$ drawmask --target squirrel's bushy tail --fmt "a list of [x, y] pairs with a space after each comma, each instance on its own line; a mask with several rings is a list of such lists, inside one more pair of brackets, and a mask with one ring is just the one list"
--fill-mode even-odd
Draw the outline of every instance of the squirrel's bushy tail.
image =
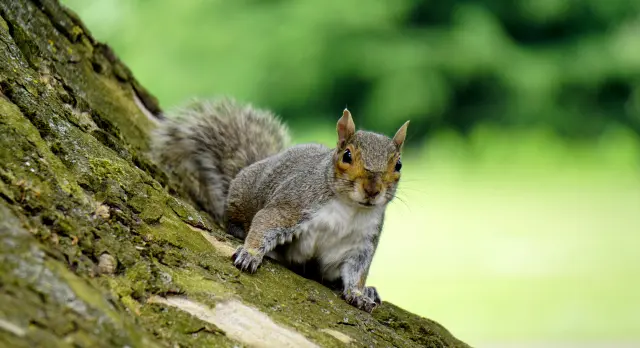
[[240, 170], [254, 163], [284, 150], [290, 141], [288, 128], [270, 111], [254, 108], [248, 104], [241, 104], [230, 98], [221, 98], [216, 100], [202, 101], [193, 101], [188, 105], [170, 112], [152, 137], [151, 149], [154, 160], [178, 181], [198, 204], [213, 216], [218, 222], [222, 222], [225, 203], [230, 183]]

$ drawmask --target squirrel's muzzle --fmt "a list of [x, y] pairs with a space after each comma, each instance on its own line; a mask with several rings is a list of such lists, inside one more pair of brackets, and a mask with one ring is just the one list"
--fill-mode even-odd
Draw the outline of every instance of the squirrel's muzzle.
[[375, 199], [380, 193], [382, 189], [382, 183], [378, 174], [371, 174], [363, 183], [363, 190], [365, 194], [367, 199]]

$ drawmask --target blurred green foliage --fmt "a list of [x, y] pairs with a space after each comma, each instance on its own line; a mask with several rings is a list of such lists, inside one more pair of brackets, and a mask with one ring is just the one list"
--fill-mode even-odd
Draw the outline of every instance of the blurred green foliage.
[[166, 109], [195, 96], [208, 97], [225, 93], [273, 109], [294, 125], [307, 124], [310, 119], [336, 120], [345, 104], [352, 110], [358, 126], [389, 133], [411, 118], [410, 140], [415, 141], [437, 130], [452, 129], [464, 134], [479, 124], [507, 127], [543, 127], [562, 136], [592, 139], [606, 131], [609, 126], [623, 126], [640, 134], [640, 2], [621, 0], [495, 0], [437, 1], [397, 0], [258, 1], [252, 0], [216, 1], [188, 0], [62, 0], [78, 12], [97, 38], [110, 44], [141, 80], [158, 97]]

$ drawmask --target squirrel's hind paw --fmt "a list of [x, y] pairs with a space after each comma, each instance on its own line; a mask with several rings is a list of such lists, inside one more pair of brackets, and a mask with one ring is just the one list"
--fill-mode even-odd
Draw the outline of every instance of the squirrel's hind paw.
[[381, 299], [375, 287], [365, 287], [364, 292], [365, 296], [371, 299], [378, 305], [382, 304], [381, 303]]
[[375, 288], [371, 287], [365, 287], [364, 292], [354, 289], [345, 291], [342, 296], [345, 301], [351, 305], [357, 308], [366, 312], [371, 313], [380, 303], [380, 298]]
[[260, 254], [256, 252], [251, 252], [246, 249], [240, 245], [232, 256], [235, 267], [242, 271], [251, 273], [255, 273], [262, 262], [262, 258]]

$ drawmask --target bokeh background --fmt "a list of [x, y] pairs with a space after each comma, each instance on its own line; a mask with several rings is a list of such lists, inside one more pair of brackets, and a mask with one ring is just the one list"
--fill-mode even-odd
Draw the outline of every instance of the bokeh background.
[[640, 341], [640, 2], [624, 0], [554, 0], [344, 1], [62, 0], [82, 17], [96, 38], [109, 44], [167, 110], [180, 105], [190, 98], [228, 95], [274, 110], [292, 125], [296, 141], [335, 144], [335, 122], [347, 104], [358, 126], [392, 135], [405, 120], [411, 119], [399, 198], [391, 204], [382, 240], [371, 271], [370, 284], [377, 286], [384, 299], [442, 323], [460, 338], [477, 347], [575, 345], [590, 343], [614, 348]]

